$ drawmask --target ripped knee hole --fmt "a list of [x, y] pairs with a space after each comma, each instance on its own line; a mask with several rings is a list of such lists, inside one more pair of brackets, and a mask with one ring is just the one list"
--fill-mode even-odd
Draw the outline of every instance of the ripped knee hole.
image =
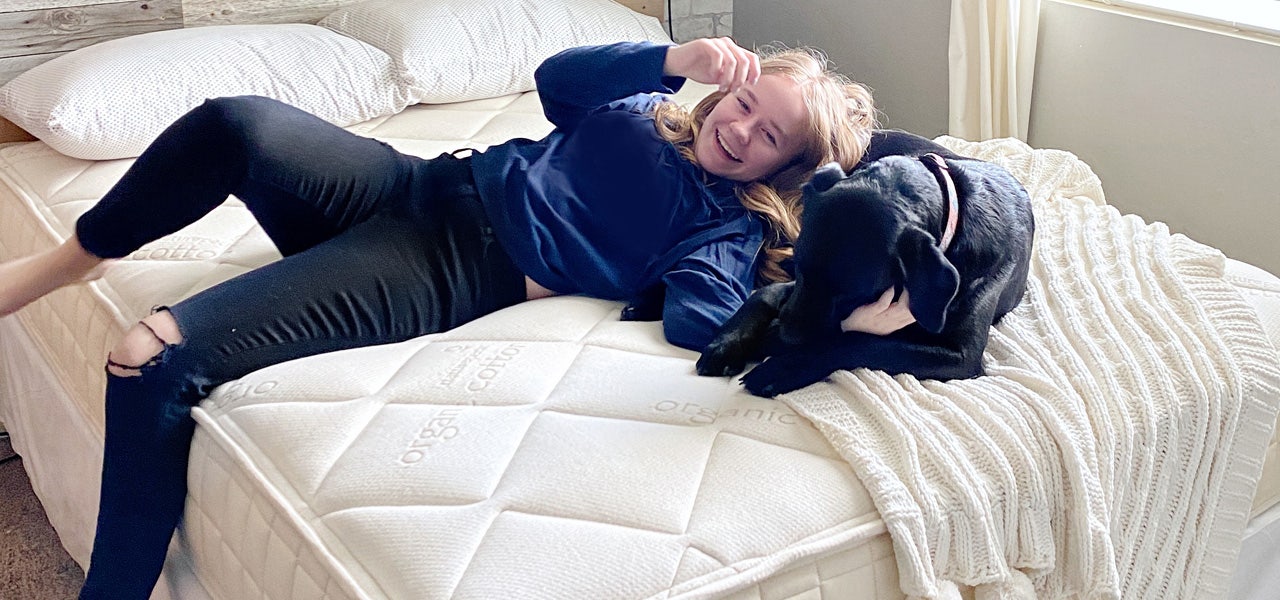
[[[166, 315], [158, 318], [165, 321], [153, 325], [147, 321], [158, 314], [159, 309], [152, 316], [142, 320], [129, 330], [114, 350], [109, 353], [106, 359], [106, 370], [109, 374], [122, 377], [140, 376], [144, 368], [155, 366], [161, 363], [169, 349], [182, 339], [171, 316]], [[173, 333], [174, 341], [168, 341], [157, 331], [157, 327]]]

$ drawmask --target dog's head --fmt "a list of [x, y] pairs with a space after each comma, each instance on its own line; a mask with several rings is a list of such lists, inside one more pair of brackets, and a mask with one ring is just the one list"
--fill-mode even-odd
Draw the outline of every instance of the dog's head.
[[782, 341], [796, 343], [840, 333], [840, 322], [856, 308], [875, 301], [889, 287], [909, 290], [909, 308], [920, 326], [934, 334], [943, 331], [947, 311], [959, 288], [959, 274], [938, 246], [936, 236], [927, 229], [923, 210], [941, 206], [941, 191], [929, 170], [916, 158], [893, 156], [878, 160], [847, 175], [834, 163], [820, 168], [805, 187], [802, 232], [795, 246], [795, 286], [779, 317]]

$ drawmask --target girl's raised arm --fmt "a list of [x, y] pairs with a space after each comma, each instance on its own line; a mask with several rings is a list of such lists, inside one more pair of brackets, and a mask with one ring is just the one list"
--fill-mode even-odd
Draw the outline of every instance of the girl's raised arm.
[[[587, 114], [608, 104], [642, 94], [657, 92], [667, 94], [676, 92], [684, 84], [684, 77], [665, 76], [663, 69], [669, 46], [646, 42], [623, 42], [609, 45], [575, 47], [563, 51], [545, 60], [535, 72], [535, 80], [545, 115], [557, 128], [571, 129]], [[644, 112], [652, 103], [653, 99], [640, 98], [629, 102], [638, 106], [621, 105], [616, 107]]]

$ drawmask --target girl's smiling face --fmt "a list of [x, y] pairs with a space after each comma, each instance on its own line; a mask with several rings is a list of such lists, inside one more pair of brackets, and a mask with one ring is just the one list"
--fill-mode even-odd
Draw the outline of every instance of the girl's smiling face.
[[791, 163], [802, 151], [808, 123], [808, 117], [800, 85], [788, 77], [777, 75], [764, 75], [753, 85], [747, 85], [725, 95], [706, 117], [694, 145], [694, 153], [700, 165], [709, 173], [739, 182], [759, 181], [772, 175]]

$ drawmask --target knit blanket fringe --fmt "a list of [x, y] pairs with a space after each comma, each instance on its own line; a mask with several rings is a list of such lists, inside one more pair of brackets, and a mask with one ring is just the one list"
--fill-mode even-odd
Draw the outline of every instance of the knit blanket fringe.
[[784, 396], [782, 400], [812, 421], [847, 460], [870, 493], [892, 537], [902, 591], [911, 598], [959, 598], [956, 584], [975, 586], [976, 598], [1204, 599], [1225, 597], [1280, 400], [1280, 361], [1250, 307], [1223, 277], [1224, 258], [1221, 252], [1106, 206], [1099, 180], [1087, 165], [1069, 152], [1035, 149], [1011, 139], [975, 143], [943, 136], [939, 141], [960, 153], [1001, 164], [1023, 182], [1032, 198], [1037, 227], [1031, 274], [1023, 303], [993, 328], [984, 359], [987, 377], [943, 383], [862, 370], [836, 372], [829, 380]]

